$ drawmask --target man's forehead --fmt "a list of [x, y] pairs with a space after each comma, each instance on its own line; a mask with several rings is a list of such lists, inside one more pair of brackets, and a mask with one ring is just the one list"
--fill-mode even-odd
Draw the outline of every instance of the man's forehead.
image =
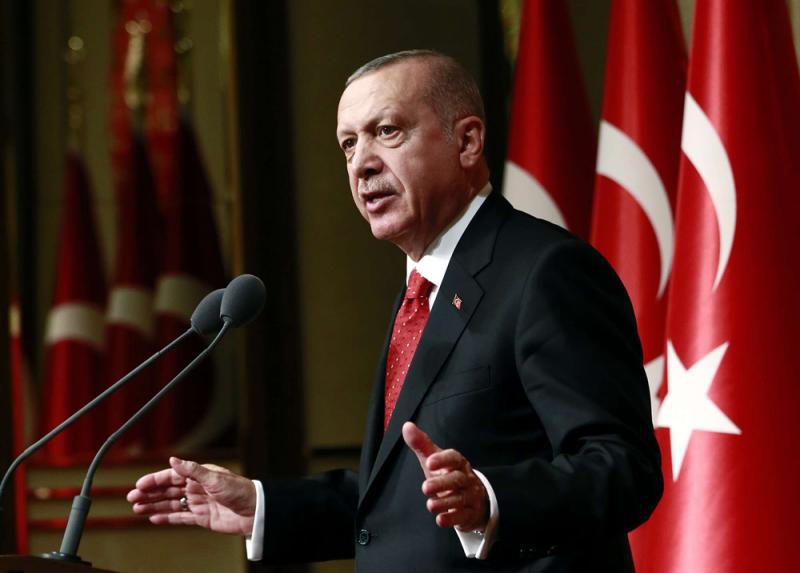
[[399, 106], [407, 102], [413, 102], [419, 98], [420, 84], [420, 62], [409, 61], [396, 63], [370, 72], [358, 78], [346, 87], [340, 99], [338, 110], [338, 119], [340, 123], [352, 115], [359, 115], [365, 113], [373, 114], [390, 111], [394, 106]]

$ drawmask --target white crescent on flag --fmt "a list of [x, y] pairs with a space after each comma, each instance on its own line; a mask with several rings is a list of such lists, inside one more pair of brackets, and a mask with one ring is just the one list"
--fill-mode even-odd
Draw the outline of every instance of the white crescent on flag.
[[544, 187], [529, 173], [511, 161], [506, 161], [503, 189], [503, 194], [515, 208], [534, 216], [549, 221], [566, 229], [566, 222], [558, 206]]
[[685, 99], [684, 118], [681, 147], [687, 158], [694, 166], [704, 183], [709, 194], [716, 213], [720, 242], [718, 264], [713, 289], [718, 286], [726, 268], [731, 252], [736, 226], [737, 211], [735, 182], [731, 165], [727, 152], [713, 124], [687, 90]]
[[597, 169], [597, 173], [614, 181], [624, 189], [636, 200], [648, 219], [656, 236], [660, 257], [660, 275], [657, 299], [663, 295], [670, 273], [674, 249], [674, 235], [673, 216], [666, 188], [652, 162], [631, 137], [605, 120], [600, 124]]

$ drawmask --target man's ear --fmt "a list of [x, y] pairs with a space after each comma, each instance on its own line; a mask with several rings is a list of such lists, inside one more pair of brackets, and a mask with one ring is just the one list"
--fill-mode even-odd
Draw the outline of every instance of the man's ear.
[[458, 120], [454, 123], [454, 135], [459, 145], [460, 160], [462, 167], [467, 168], [474, 167], [482, 158], [484, 148], [485, 132], [485, 126], [482, 120], [476, 116], [468, 116]]

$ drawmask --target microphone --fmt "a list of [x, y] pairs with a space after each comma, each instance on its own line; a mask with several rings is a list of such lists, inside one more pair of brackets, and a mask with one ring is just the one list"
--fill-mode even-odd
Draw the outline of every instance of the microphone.
[[252, 321], [260, 312], [264, 305], [266, 297], [264, 284], [258, 277], [248, 274], [242, 274], [231, 281], [226, 288], [221, 300], [219, 315], [222, 320], [229, 320], [235, 328]]
[[225, 289], [217, 289], [204, 297], [196, 307], [191, 318], [191, 327], [171, 342], [143, 362], [97, 396], [25, 450], [12, 462], [0, 483], [0, 516], [2, 512], [2, 501], [5, 488], [12, 474], [17, 467], [53, 438], [71, 425], [79, 418], [96, 407], [100, 403], [153, 363], [183, 340], [194, 332], [201, 335], [216, 333], [222, 327], [222, 320], [220, 316], [220, 307]]
[[202, 335], [210, 335], [218, 332], [224, 323], [220, 315], [221, 303], [226, 289], [221, 288], [213, 291], [205, 296], [197, 306], [190, 319], [191, 329], [195, 332]]
[[[228, 330], [250, 322], [259, 314], [264, 305], [266, 295], [263, 281], [252, 275], [241, 275], [232, 280], [221, 295], [214, 295], [223, 290], [212, 292], [207, 298], [213, 295], [220, 299], [219, 313], [215, 317], [208, 313], [202, 313], [197, 318], [198, 327], [207, 328], [221, 324], [217, 334], [208, 346], [117, 430], [106, 441], [100, 448], [89, 467], [79, 495], [75, 496], [59, 552], [41, 554], [46, 558], [90, 565], [77, 555], [77, 551], [91, 504], [90, 491], [94, 476], [102, 458], [110, 447], [135, 423], [150, 410], [179, 382], [201, 362], [219, 343]], [[193, 314], [193, 328], [195, 323]]]

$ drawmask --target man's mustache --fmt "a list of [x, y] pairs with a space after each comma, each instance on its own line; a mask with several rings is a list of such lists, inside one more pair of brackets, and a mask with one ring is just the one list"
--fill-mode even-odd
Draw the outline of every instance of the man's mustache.
[[396, 189], [389, 181], [378, 179], [369, 179], [363, 180], [359, 183], [359, 190], [360, 194], [385, 193], [396, 193]]

